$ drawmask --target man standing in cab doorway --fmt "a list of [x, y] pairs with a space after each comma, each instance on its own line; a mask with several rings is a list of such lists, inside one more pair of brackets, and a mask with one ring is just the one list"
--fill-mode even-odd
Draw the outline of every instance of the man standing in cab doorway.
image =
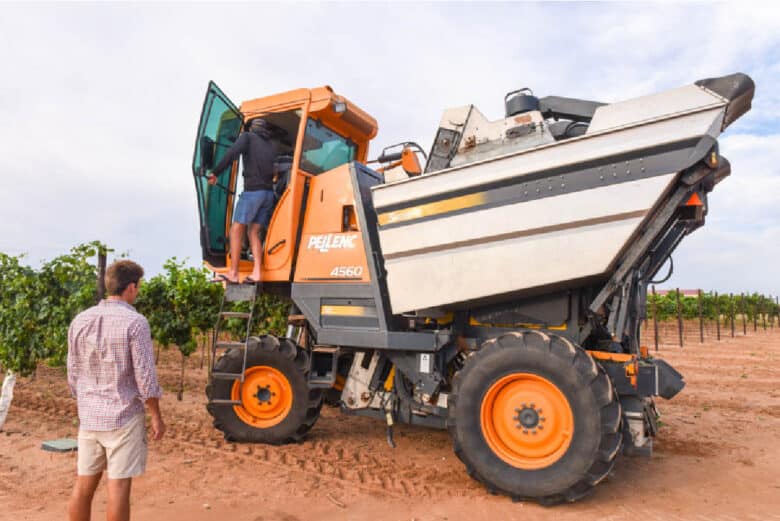
[[241, 156], [243, 161], [244, 190], [240, 196], [233, 217], [233, 222], [230, 229], [230, 266], [227, 275], [221, 274], [213, 280], [234, 283], [239, 283], [239, 264], [244, 235], [248, 232], [250, 247], [254, 261], [252, 274], [242, 282], [249, 283], [257, 283], [261, 281], [262, 244], [260, 236], [261, 229], [268, 225], [274, 208], [275, 201], [273, 187], [273, 168], [277, 149], [271, 141], [271, 133], [268, 123], [259, 117], [250, 122], [250, 131], [242, 133], [217, 165], [207, 175], [209, 184], [214, 185], [217, 181], [217, 175]]
[[107, 470], [107, 517], [109, 521], [130, 521], [130, 495], [132, 479], [145, 472], [147, 456], [147, 442], [144, 405], [151, 416], [151, 433], [154, 440], [161, 440], [166, 429], [160, 413], [159, 400], [162, 394], [157, 378], [149, 322], [133, 308], [144, 272], [141, 266], [129, 260], [121, 260], [112, 264], [106, 272], [105, 281], [108, 298], [76, 316], [69, 327], [67, 364], [68, 382], [72, 394], [77, 400], [79, 420], [77, 478], [68, 507], [70, 521], [90, 521], [93, 496], [103, 472]]

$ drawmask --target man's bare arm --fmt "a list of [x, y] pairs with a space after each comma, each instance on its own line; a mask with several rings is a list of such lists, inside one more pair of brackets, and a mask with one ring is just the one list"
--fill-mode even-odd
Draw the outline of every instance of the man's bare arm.
[[67, 368], [67, 377], [69, 388], [73, 398], [77, 398], [77, 391], [78, 373], [80, 369], [79, 364], [78, 356], [75, 350], [74, 328], [71, 322], [68, 332], [68, 350], [66, 366]]
[[147, 399], [145, 403], [149, 411], [151, 419], [152, 440], [161, 440], [166, 430], [166, 427], [162, 419], [162, 418], [159, 406], [159, 399], [156, 397], [152, 397]]
[[160, 412], [159, 401], [162, 392], [157, 379], [151, 335], [147, 321], [143, 319], [136, 322], [135, 327], [131, 330], [130, 339], [130, 349], [133, 366], [134, 375], [140, 396], [149, 409], [151, 419], [152, 439], [157, 440], [161, 439], [165, 431], [165, 426]]

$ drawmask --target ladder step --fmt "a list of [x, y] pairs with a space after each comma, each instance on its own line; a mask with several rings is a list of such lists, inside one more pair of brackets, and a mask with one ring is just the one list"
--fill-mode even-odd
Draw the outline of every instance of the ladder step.
[[214, 379], [226, 379], [231, 380], [229, 379], [236, 380], [241, 379], [243, 375], [240, 373], [234, 373], [216, 372], [212, 372], [210, 376]]
[[250, 318], [251, 314], [246, 312], [226, 312], [224, 311], [220, 313], [222, 317], [235, 318]]
[[296, 326], [300, 326], [305, 325], [305, 316], [301, 314], [302, 315], [289, 315], [288, 318], [288, 324], [291, 325]]
[[256, 285], [242, 284], [228, 284], [224, 293], [224, 301], [228, 302], [243, 301], [251, 301], [255, 299], [257, 293], [257, 289]]
[[325, 389], [333, 387], [336, 380], [335, 376], [331, 373], [323, 377], [310, 377], [308, 381], [308, 386], [311, 388], [316, 388]]
[[246, 349], [246, 342], [220, 341], [216, 342], [216, 348], [237, 348]]
[[318, 353], [333, 354], [339, 352], [339, 347], [335, 346], [329, 346], [315, 345], [312, 349], [313, 352]]
[[336, 380], [338, 362], [339, 348], [335, 346], [317, 345], [312, 350], [312, 355], [311, 368], [308, 379], [309, 387], [314, 388], [327, 388], [332, 387]]
[[241, 401], [240, 400], [218, 399], [213, 399], [209, 401], [209, 403], [219, 405], [240, 405]]

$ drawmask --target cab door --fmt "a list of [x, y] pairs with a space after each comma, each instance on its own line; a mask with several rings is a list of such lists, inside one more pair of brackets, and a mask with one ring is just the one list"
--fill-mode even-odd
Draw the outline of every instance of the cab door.
[[237, 107], [214, 83], [210, 81], [203, 105], [195, 145], [192, 168], [196, 189], [199, 209], [200, 237], [203, 255], [203, 260], [216, 267], [226, 266], [226, 258], [229, 248], [228, 232], [232, 211], [237, 165], [227, 168], [220, 174], [216, 186], [209, 185], [205, 176], [206, 172], [219, 162], [230, 147], [237, 139], [243, 127], [243, 116]]

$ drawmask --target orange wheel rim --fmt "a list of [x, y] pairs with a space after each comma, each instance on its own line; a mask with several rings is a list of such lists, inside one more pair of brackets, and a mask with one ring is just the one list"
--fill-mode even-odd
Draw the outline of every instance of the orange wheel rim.
[[490, 449], [501, 459], [516, 468], [532, 470], [548, 467], [560, 459], [570, 446], [574, 431], [574, 420], [570, 404], [558, 387], [545, 378], [529, 373], [514, 373], [501, 378], [490, 387], [482, 400], [480, 419], [483, 435]]
[[286, 418], [292, 408], [293, 396], [292, 388], [288, 380], [281, 371], [269, 366], [254, 366], [246, 370], [243, 383], [238, 380], [234, 382], [231, 392], [231, 400], [241, 400], [241, 405], [235, 405], [234, 410], [238, 417], [247, 424], [257, 428], [269, 428], [279, 424]]

